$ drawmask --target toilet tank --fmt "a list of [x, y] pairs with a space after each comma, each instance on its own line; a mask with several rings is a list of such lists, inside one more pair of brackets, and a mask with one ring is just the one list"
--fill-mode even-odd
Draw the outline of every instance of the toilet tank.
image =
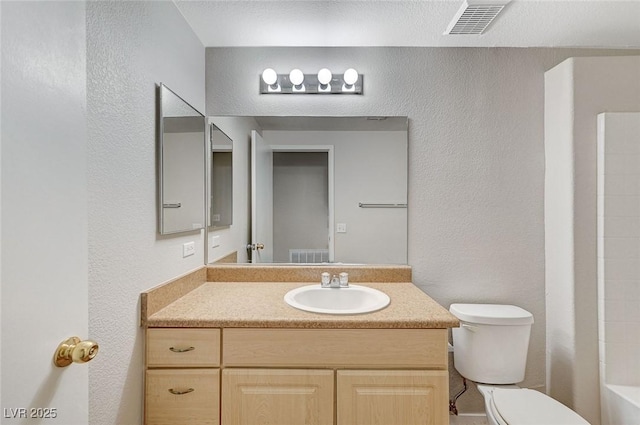
[[533, 321], [533, 315], [520, 307], [509, 305], [482, 304], [452, 304], [449, 311], [460, 320], [460, 327], [452, 329], [454, 352], [454, 367], [464, 377], [478, 383], [495, 384], [514, 384], [524, 380], [530, 332]]

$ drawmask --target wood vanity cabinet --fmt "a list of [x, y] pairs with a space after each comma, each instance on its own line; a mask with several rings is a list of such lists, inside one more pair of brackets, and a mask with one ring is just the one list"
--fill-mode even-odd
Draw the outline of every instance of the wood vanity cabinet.
[[337, 370], [337, 425], [365, 424], [438, 425], [448, 423], [448, 371], [413, 370]]
[[[148, 329], [147, 370], [145, 425], [209, 424], [229, 425], [365, 425], [447, 425], [448, 419], [447, 329], [316, 329], [224, 328], [218, 336], [221, 352], [218, 362], [206, 366], [199, 363], [191, 369], [183, 363], [169, 366], [164, 359], [157, 371], [149, 360], [155, 358], [155, 346], [148, 340], [156, 338], [153, 334], [157, 329]], [[168, 415], [175, 422], [158, 421], [158, 410], [170, 406], [155, 394], [171, 395], [165, 387], [179, 384], [170, 383], [149, 385], [149, 379], [159, 372], [196, 377], [200, 371], [210, 371], [213, 377], [202, 378], [212, 382], [216, 373], [220, 373], [219, 399], [201, 402], [208, 410], [195, 408], [177, 395]], [[182, 388], [195, 388], [196, 384], [184, 382]], [[187, 414], [195, 419], [184, 420]], [[184, 329], [175, 332], [198, 330]]]
[[213, 329], [148, 328], [146, 336], [145, 410], [145, 425], [176, 425], [180, 424], [199, 425], [219, 425], [220, 395], [220, 329]]
[[333, 370], [246, 369], [224, 368], [222, 375], [222, 424], [269, 424], [334, 425], [334, 374]]

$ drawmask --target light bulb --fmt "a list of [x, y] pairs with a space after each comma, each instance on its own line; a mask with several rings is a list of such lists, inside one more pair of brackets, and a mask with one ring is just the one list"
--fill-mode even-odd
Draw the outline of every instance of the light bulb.
[[268, 68], [263, 71], [262, 76], [263, 81], [268, 85], [271, 86], [275, 85], [277, 82], [277, 74], [275, 70], [271, 68]]
[[355, 84], [357, 82], [358, 78], [358, 73], [355, 69], [351, 68], [345, 71], [343, 78], [346, 85], [351, 86]]
[[328, 85], [331, 82], [332, 78], [332, 74], [330, 70], [326, 68], [322, 68], [324, 69], [319, 70], [317, 76], [319, 83], [323, 85], [324, 86]]
[[303, 82], [304, 80], [304, 76], [303, 72], [299, 69], [294, 69], [289, 73], [289, 78], [292, 84], [296, 86], [300, 86]]

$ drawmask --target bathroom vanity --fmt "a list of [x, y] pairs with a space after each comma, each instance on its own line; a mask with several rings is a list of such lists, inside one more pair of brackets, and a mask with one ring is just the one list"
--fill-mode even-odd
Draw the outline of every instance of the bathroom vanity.
[[389, 294], [392, 303], [383, 310], [363, 315], [325, 315], [298, 310], [286, 304], [283, 299], [287, 291], [311, 282], [209, 282], [201, 284], [155, 312], [146, 311], [143, 296], [143, 324], [146, 328], [145, 425], [189, 424], [226, 425], [244, 424], [375, 425], [448, 424], [447, 328], [458, 326], [458, 320], [410, 282], [358, 282]]

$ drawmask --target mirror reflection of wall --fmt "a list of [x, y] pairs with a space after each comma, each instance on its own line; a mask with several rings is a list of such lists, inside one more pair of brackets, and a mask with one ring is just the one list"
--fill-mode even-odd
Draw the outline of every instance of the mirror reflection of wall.
[[210, 124], [211, 156], [211, 169], [209, 227], [215, 227], [230, 226], [233, 221], [233, 141], [214, 124]]
[[[266, 116], [248, 117], [214, 116], [209, 119], [233, 139], [233, 225], [208, 229], [208, 263], [227, 262], [252, 263], [261, 258], [280, 263], [323, 263], [332, 262], [370, 264], [407, 264], [408, 126], [408, 117], [270, 117]], [[259, 132], [269, 161], [257, 161], [270, 168], [258, 182], [270, 181], [271, 194], [264, 204], [269, 210], [262, 210], [252, 199], [251, 177], [263, 175], [261, 170], [251, 171], [252, 130]], [[270, 217], [265, 239], [261, 240], [258, 233], [254, 239], [252, 233], [264, 224], [260, 217]], [[271, 252], [266, 254], [267, 247], [257, 252], [250, 248], [259, 246], [271, 239]], [[252, 223], [252, 215], [257, 216], [260, 223]], [[360, 203], [375, 206], [371, 208], [361, 208]]]
[[161, 120], [160, 147], [160, 167], [159, 171], [160, 181], [160, 221], [159, 230], [162, 235], [196, 230], [204, 228], [204, 189], [205, 167], [204, 155], [205, 139], [205, 117], [165, 86], [160, 84], [160, 116]]
[[[407, 264], [407, 209], [402, 207], [407, 201], [407, 130], [389, 128], [372, 130], [364, 122], [344, 129], [335, 126], [332, 130], [263, 130], [263, 137], [266, 143], [281, 150], [288, 146], [333, 146], [333, 187], [327, 188], [326, 152], [323, 166], [319, 156], [314, 163], [310, 156], [321, 152], [297, 154], [307, 156], [306, 162], [286, 167], [285, 175], [279, 178], [280, 156], [293, 153], [274, 152], [274, 179], [273, 220], [274, 262], [327, 262], [397, 264]], [[333, 211], [327, 211], [328, 202], [322, 203], [322, 190], [329, 190], [328, 196], [333, 198]], [[328, 245], [333, 255], [329, 259], [322, 249]], [[305, 221], [309, 223], [309, 230], [305, 229]], [[332, 224], [327, 236], [327, 225]], [[373, 207], [364, 209], [360, 204]], [[289, 236], [300, 232], [301, 236]], [[324, 178], [325, 186], [319, 185]], [[286, 197], [278, 198], [279, 193]]]

